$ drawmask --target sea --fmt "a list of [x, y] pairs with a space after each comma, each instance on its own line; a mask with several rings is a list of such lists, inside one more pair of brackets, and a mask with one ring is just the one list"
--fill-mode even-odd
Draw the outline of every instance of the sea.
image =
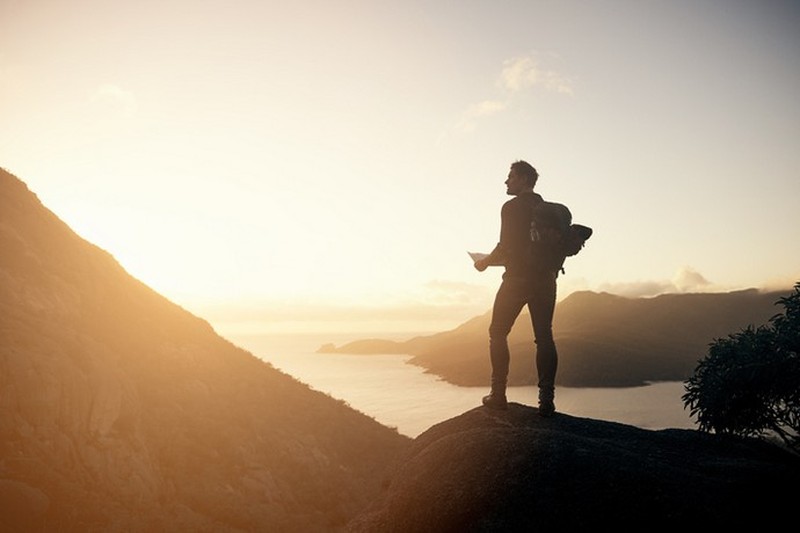
[[[235, 344], [314, 389], [343, 401], [351, 407], [413, 439], [434, 425], [479, 406], [482, 396], [488, 392], [488, 387], [464, 387], [451, 384], [409, 362], [411, 355], [385, 354], [357, 355], [316, 352], [332, 336], [306, 336], [303, 343], [279, 335], [223, 335]], [[624, 388], [586, 388], [556, 387], [556, 411], [575, 416], [618, 422], [646, 429], [656, 430], [669, 428], [696, 429], [697, 425], [684, 405], [681, 398], [685, 391], [683, 382], [656, 382], [644, 386]], [[507, 393], [509, 401], [532, 406], [537, 406], [537, 389], [533, 386], [510, 387]]]

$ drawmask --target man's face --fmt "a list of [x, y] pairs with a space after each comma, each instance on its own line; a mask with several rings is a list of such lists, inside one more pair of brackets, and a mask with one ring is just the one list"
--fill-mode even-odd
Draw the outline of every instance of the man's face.
[[525, 181], [523, 177], [517, 173], [515, 169], [511, 169], [505, 182], [507, 189], [507, 194], [510, 195], [515, 196], [521, 193], [526, 187]]

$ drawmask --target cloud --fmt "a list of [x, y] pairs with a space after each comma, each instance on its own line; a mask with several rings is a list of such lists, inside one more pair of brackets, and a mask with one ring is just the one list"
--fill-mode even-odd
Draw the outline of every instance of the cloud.
[[555, 71], [541, 68], [537, 56], [532, 55], [505, 60], [499, 82], [502, 88], [513, 93], [532, 88], [542, 88], [548, 91], [572, 95], [573, 91], [571, 82]]
[[761, 285], [760, 289], [764, 291], [792, 291], [796, 284], [800, 283], [800, 270], [795, 275], [770, 278], [765, 283]]
[[605, 283], [598, 286], [597, 290], [599, 291], [632, 298], [641, 297], [648, 297], [671, 292], [676, 292], [670, 281], [636, 281], [634, 282]]
[[692, 268], [687, 266], [683, 266], [676, 273], [672, 280], [672, 284], [677, 290], [677, 292], [694, 292], [708, 288], [711, 284], [706, 278]]
[[728, 290], [714, 285], [698, 272], [689, 266], [682, 266], [675, 274], [671, 280], [652, 280], [618, 283], [608, 283], [599, 285], [597, 290], [627, 297], [649, 297], [669, 293], [714, 292]]
[[125, 90], [114, 84], [107, 83], [101, 85], [95, 89], [91, 96], [91, 102], [99, 107], [106, 113], [129, 118], [136, 114], [137, 108], [137, 102], [135, 96], [132, 92]]
[[511, 107], [520, 95], [533, 90], [540, 90], [567, 95], [573, 95], [573, 88], [570, 80], [556, 71], [542, 67], [539, 55], [534, 53], [529, 55], [514, 58], [504, 61], [496, 84], [503, 92], [500, 98], [488, 99], [469, 106], [462, 114], [453, 129], [463, 133], [473, 132], [481, 119], [501, 113]]
[[456, 125], [457, 130], [463, 132], [469, 132], [474, 130], [477, 122], [480, 118], [490, 116], [501, 112], [507, 108], [508, 102], [493, 100], [487, 100], [476, 104], [472, 105], [463, 113], [461, 118]]
[[[689, 266], [683, 266], [677, 270], [671, 280], [651, 280], [617, 283], [607, 283], [597, 286], [595, 290], [632, 298], [657, 296], [661, 294], [690, 293], [715, 293], [749, 289], [755, 289], [766, 292], [773, 291], [790, 291], [795, 283], [800, 283], [800, 272], [795, 276], [782, 277], [771, 279], [757, 286], [728, 286], [711, 282], [704, 276]], [[588, 287], [582, 287], [581, 290], [594, 290]]]

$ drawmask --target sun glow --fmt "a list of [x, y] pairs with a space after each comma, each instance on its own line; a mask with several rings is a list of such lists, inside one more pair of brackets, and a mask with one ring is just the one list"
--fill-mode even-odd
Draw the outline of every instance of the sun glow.
[[[785, 245], [799, 239], [795, 205], [798, 131], [797, 72], [784, 59], [798, 56], [793, 13], [741, 7], [709, 26], [701, 11], [679, 44], [668, 28], [686, 15], [668, 3], [637, 6], [619, 17], [581, 3], [563, 2], [550, 6], [515, 1], [500, 9], [489, 3], [453, 10], [415, 2], [402, 4], [240, 2], [235, 10], [214, 2], [126, 3], [80, 0], [64, 3], [11, 2], [0, 7], [0, 165], [21, 178], [60, 217], [84, 237], [112, 253], [129, 272], [168, 297], [192, 307], [196, 302], [257, 299], [268, 307], [312, 301], [354, 307], [426, 306], [458, 317], [489, 308], [500, 272], [476, 273], [464, 252], [487, 250], [497, 241], [507, 166], [517, 158], [530, 159], [540, 171], [539, 193], [570, 205], [576, 220], [597, 230], [585, 252], [570, 264], [560, 284], [560, 297], [576, 289], [617, 289], [632, 292], [699, 284], [719, 290], [757, 286], [766, 280], [799, 278], [800, 252]], [[740, 40], [742, 27], [752, 35], [770, 35], [770, 41]], [[720, 80], [739, 79], [742, 68], [754, 74], [734, 87]], [[529, 20], [550, 20], [530, 33]], [[740, 261], [743, 240], [753, 252]]]

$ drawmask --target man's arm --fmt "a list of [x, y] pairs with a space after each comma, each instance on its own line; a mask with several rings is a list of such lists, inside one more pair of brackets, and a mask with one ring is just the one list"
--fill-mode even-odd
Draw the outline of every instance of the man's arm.
[[506, 257], [504, 242], [508, 240], [508, 229], [507, 229], [509, 210], [509, 204], [508, 202], [501, 208], [501, 221], [500, 240], [495, 247], [485, 258], [475, 261], [474, 265], [477, 270], [483, 272], [488, 266], [504, 266]]
[[474, 265], [477, 270], [482, 272], [489, 266], [504, 266], [502, 248], [499, 242], [498, 245], [486, 256], [475, 261]]

